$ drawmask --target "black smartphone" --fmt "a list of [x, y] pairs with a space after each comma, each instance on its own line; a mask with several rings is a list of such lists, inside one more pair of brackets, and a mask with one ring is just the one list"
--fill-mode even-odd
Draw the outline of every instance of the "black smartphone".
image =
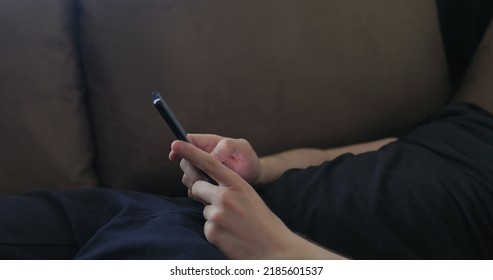
[[[187, 133], [174, 114], [168, 105], [164, 100], [161, 95], [158, 91], [154, 91], [151, 95], [152, 95], [152, 100], [154, 105], [176, 137], [179, 140], [190, 143], [187, 137]], [[207, 182], [217, 185], [217, 182], [204, 172], [200, 170], [199, 171], [205, 178]]]
[[173, 113], [170, 108], [161, 96], [159, 92], [156, 91], [152, 93], [152, 97], [153, 103], [156, 108], [164, 119], [169, 127], [172, 131], [178, 140], [189, 142], [187, 138], [187, 133], [179, 122], [176, 117]]

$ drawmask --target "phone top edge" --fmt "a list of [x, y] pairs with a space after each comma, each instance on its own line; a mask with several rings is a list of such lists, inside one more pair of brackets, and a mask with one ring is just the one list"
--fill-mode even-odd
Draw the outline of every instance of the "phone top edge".
[[162, 98], [159, 91], [155, 91], [151, 93], [151, 96], [154, 103], [156, 103], [156, 101]]
[[153, 103], [156, 108], [174, 134], [176, 138], [183, 141], [188, 142], [187, 133], [174, 114], [167, 104], [161, 96], [159, 92], [156, 91], [152, 93]]

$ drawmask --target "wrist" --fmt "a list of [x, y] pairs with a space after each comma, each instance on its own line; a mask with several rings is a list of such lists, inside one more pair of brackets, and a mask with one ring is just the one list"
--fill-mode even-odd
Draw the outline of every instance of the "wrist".
[[259, 159], [260, 170], [259, 175], [256, 182], [255, 181], [255, 185], [262, 185], [267, 183], [266, 177], [268, 176], [268, 164], [266, 164], [266, 158], [264, 157]]
[[278, 170], [282, 170], [283, 167], [282, 167], [284, 163], [276, 156], [268, 156], [260, 158], [260, 174], [257, 180], [256, 184], [260, 185], [270, 183], [278, 179], [281, 174]]

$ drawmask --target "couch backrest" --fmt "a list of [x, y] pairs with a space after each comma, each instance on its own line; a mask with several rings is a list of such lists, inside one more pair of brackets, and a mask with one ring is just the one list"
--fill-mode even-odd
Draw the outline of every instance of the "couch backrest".
[[75, 32], [75, 8], [72, 1], [60, 0], [41, 1], [37, 0], [0, 0], [0, 183], [0, 194], [13, 194], [36, 188], [71, 188], [96, 185], [97, 181], [93, 171], [93, 152], [84, 99], [84, 89]]
[[182, 192], [177, 164], [168, 162], [169, 145], [174, 137], [151, 105], [150, 93], [155, 90], [161, 91], [187, 130], [196, 133], [213, 133], [248, 139], [261, 155], [301, 146], [327, 147], [379, 137], [419, 121], [444, 103], [447, 98], [447, 72], [434, 1], [425, 0], [405, 1], [381, 0], [236, 0], [164, 0], [81, 0], [82, 53], [97, 141], [98, 163], [103, 185], [172, 194]]
[[492, 22], [485, 34], [483, 39], [474, 56], [471, 64], [465, 76], [465, 79], [457, 97], [456, 100], [459, 101], [471, 102], [479, 105], [493, 113], [493, 31], [493, 22]]
[[[8, 63], [0, 64], [0, 128], [3, 134], [0, 146], [3, 161], [0, 166], [0, 187], [26, 188], [76, 186], [96, 184], [92, 162], [93, 157], [102, 186], [183, 195], [178, 165], [167, 160], [170, 144], [174, 138], [151, 104], [150, 93], [155, 90], [161, 91], [187, 130], [196, 133], [213, 133], [248, 139], [261, 155], [303, 146], [329, 147], [381, 137], [420, 121], [448, 99], [447, 71], [434, 1], [425, 0], [404, 1], [384, 0], [141, 0], [29, 0], [23, 1], [7, 0], [0, 3], [0, 38], [5, 39], [0, 45], [0, 58]], [[84, 85], [88, 104], [87, 114], [82, 94]], [[80, 42], [81, 64], [75, 45]], [[89, 139], [95, 139], [95, 155]]]

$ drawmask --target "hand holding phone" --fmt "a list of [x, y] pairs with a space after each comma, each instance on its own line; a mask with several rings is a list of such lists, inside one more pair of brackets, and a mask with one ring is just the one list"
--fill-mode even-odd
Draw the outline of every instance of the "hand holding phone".
[[[164, 119], [169, 127], [172, 131], [178, 140], [190, 143], [187, 137], [187, 133], [174, 114], [168, 105], [164, 100], [158, 91], [152, 92], [152, 97], [153, 103], [156, 108]], [[199, 169], [199, 173], [204, 176], [206, 181], [217, 186], [217, 182], [213, 179], [207, 174], [200, 170]]]

